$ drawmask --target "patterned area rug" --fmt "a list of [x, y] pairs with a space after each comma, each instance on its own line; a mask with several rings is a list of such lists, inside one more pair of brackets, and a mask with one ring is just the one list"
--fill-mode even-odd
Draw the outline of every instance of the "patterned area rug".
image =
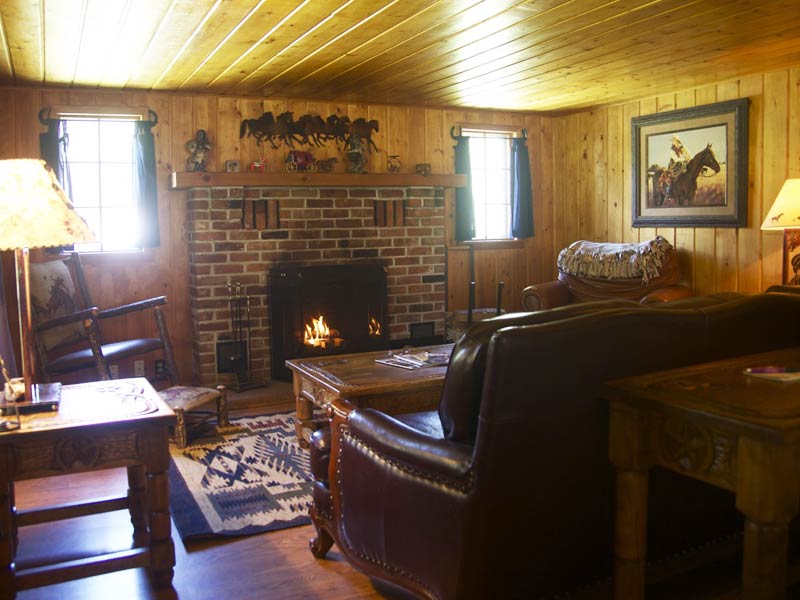
[[253, 417], [232, 419], [230, 428], [223, 429], [216, 436], [197, 440], [182, 450], [171, 445], [170, 486], [170, 502], [173, 519], [182, 538], [216, 535], [230, 536], [252, 534], [311, 523], [308, 514], [312, 499], [312, 484], [308, 452], [300, 448], [296, 441], [294, 412]]

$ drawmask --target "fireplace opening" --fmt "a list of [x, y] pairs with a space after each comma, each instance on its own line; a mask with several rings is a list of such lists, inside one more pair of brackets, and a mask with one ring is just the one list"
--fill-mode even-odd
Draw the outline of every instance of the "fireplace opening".
[[285, 265], [269, 269], [271, 332], [271, 372], [274, 379], [291, 380], [291, 371], [284, 365], [287, 359], [387, 349], [389, 344], [386, 325], [387, 305], [387, 288], [386, 271], [383, 263], [365, 262], [344, 264], [303, 266]]

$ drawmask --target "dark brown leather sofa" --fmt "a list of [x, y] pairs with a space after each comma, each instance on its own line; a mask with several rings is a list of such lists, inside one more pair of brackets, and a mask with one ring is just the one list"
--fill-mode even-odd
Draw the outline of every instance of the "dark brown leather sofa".
[[[800, 342], [800, 295], [774, 293], [745, 297], [725, 295], [651, 308], [624, 301], [580, 304], [536, 313], [509, 315], [475, 324], [455, 345], [438, 411], [391, 417], [371, 409], [332, 414], [331, 428], [317, 431], [312, 438], [312, 468], [315, 478], [313, 517], [318, 533], [311, 550], [322, 558], [334, 541], [348, 561], [366, 574], [394, 583], [426, 599], [543, 598], [608, 579], [612, 570], [613, 472], [608, 460], [608, 409], [597, 393], [601, 382], [613, 378], [794, 345]], [[655, 561], [742, 530], [731, 493], [655, 468], [650, 479], [648, 558]]]

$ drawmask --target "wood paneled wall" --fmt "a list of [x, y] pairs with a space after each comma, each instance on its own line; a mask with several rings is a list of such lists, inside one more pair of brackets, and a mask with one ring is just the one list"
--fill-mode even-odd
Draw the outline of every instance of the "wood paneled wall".
[[[800, 67], [755, 75], [717, 85], [665, 93], [649, 99], [573, 114], [556, 119], [553, 149], [554, 237], [557, 250], [577, 239], [619, 241], [642, 241], [660, 233], [678, 248], [683, 278], [698, 295], [724, 291], [759, 292], [781, 281], [782, 237], [780, 233], [760, 232], [760, 226], [785, 179], [800, 176]], [[742, 228], [632, 228], [631, 187], [632, 183], [631, 138], [631, 119], [636, 116], [708, 104], [739, 98], [749, 98], [748, 225]]]
[[[528, 128], [530, 153], [535, 167], [537, 238], [511, 248], [481, 247], [474, 253], [479, 305], [494, 306], [496, 281], [505, 280], [504, 307], [519, 308], [520, 290], [530, 281], [532, 272], [538, 278], [553, 261], [551, 233], [552, 209], [548, 157], [553, 156], [551, 119], [520, 114], [485, 111], [454, 111], [435, 108], [319, 102], [270, 98], [207, 96], [118, 91], [110, 92], [49, 88], [0, 88], [0, 158], [38, 157], [39, 109], [49, 106], [126, 106], [151, 108], [160, 116], [155, 128], [159, 194], [160, 246], [152, 251], [111, 255], [85, 255], [83, 261], [95, 303], [103, 307], [163, 294], [169, 298], [168, 323], [183, 381], [191, 379], [191, 340], [186, 223], [187, 192], [171, 192], [167, 186], [170, 172], [185, 170], [186, 151], [184, 145], [200, 128], [207, 130], [212, 146], [208, 171], [224, 170], [225, 160], [239, 159], [244, 169], [253, 159], [266, 158], [269, 171], [282, 171], [287, 148], [272, 149], [267, 145], [258, 147], [253, 138], [238, 139], [241, 119], [258, 117], [267, 110], [277, 114], [289, 110], [296, 117], [308, 113], [348, 115], [352, 119], [359, 117], [379, 120], [380, 130], [373, 137], [380, 151], [369, 158], [369, 172], [386, 172], [386, 155], [399, 154], [403, 163], [403, 172], [413, 172], [416, 163], [429, 162], [434, 173], [453, 173], [453, 141], [449, 134], [451, 127], [460, 123], [507, 124]], [[449, 308], [466, 308], [469, 256], [468, 247], [451, 245], [448, 255]], [[112, 327], [104, 326], [104, 337], [118, 339], [143, 331], [156, 333], [151, 321], [131, 318]], [[339, 156], [339, 173], [344, 170], [344, 153], [332, 142], [319, 149], [311, 148], [317, 158]], [[452, 240], [452, 191], [447, 197], [448, 240]]]
[[[223, 170], [225, 161], [238, 158], [244, 167], [255, 158], [267, 158], [269, 171], [282, 170], [286, 147], [275, 150], [238, 137], [241, 119], [258, 117], [263, 111], [346, 115], [379, 120], [380, 130], [374, 137], [381, 152], [370, 157], [369, 171], [386, 172], [386, 155], [400, 154], [404, 172], [413, 172], [415, 162], [430, 162], [435, 173], [453, 173], [453, 144], [449, 128], [460, 123], [511, 125], [527, 129], [533, 179], [535, 237], [515, 243], [454, 244], [452, 192], [447, 197], [448, 281], [448, 310], [466, 308], [469, 278], [477, 280], [476, 307], [494, 307], [497, 281], [505, 281], [503, 307], [512, 311], [520, 308], [520, 291], [526, 285], [554, 278], [556, 253], [573, 240], [640, 241], [661, 233], [678, 248], [683, 276], [698, 295], [722, 291], [758, 292], [781, 280], [781, 234], [760, 232], [759, 226], [786, 177], [800, 177], [800, 67], [769, 72], [713, 86], [666, 92], [650, 99], [562, 116], [383, 105], [334, 103], [268, 98], [200, 96], [161, 93], [80, 91], [45, 88], [0, 88], [0, 158], [38, 157], [39, 111], [44, 106], [124, 105], [153, 108], [160, 117], [155, 129], [159, 179], [161, 247], [141, 254], [86, 256], [87, 274], [98, 304], [107, 306], [164, 293], [169, 299], [168, 321], [184, 381], [191, 377], [190, 336], [186, 232], [186, 192], [169, 192], [166, 181], [171, 170], [185, 170], [185, 144], [200, 127], [207, 130], [213, 146], [209, 171]], [[744, 97], [750, 98], [748, 226], [743, 228], [631, 228], [631, 117]], [[115, 338], [154, 327], [131, 318], [110, 332]], [[334, 143], [314, 151], [317, 157], [344, 156]]]

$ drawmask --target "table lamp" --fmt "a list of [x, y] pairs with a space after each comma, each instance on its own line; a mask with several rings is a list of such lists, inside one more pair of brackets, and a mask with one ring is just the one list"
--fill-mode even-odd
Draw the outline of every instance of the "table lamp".
[[34, 369], [30, 291], [29, 248], [57, 247], [76, 243], [96, 241], [96, 237], [74, 209], [71, 202], [59, 184], [52, 170], [47, 167], [44, 161], [35, 159], [0, 160], [0, 250], [14, 250], [16, 259], [17, 297], [19, 306], [22, 371], [26, 399], [31, 400]]
[[800, 178], [795, 179], [787, 179], [783, 185], [770, 210], [761, 226], [761, 231], [780, 230], [784, 231], [783, 256], [783, 283], [788, 284], [794, 275], [791, 269], [798, 263], [794, 271], [800, 271], [800, 251], [790, 259], [789, 252], [795, 247], [800, 246]]

